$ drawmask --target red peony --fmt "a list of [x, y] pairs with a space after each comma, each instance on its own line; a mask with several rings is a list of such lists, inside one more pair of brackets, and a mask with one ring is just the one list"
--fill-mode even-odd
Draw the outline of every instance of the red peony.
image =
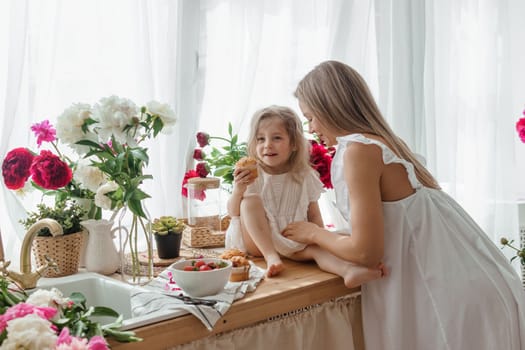
[[200, 160], [204, 160], [205, 154], [202, 149], [200, 149], [196, 148], [195, 150], [194, 148], [193, 159], [200, 161]]
[[72, 172], [69, 166], [57, 156], [51, 152], [46, 150], [42, 150], [39, 156], [35, 157], [30, 169], [32, 180], [38, 185], [46, 189], [55, 190], [65, 186], [72, 180]]
[[196, 135], [197, 141], [200, 147], [202, 148], [208, 145], [209, 143], [209, 138], [210, 138], [209, 134], [208, 134], [204, 132], [198, 132]]
[[312, 140], [311, 143], [310, 158], [310, 162], [313, 168], [319, 173], [320, 179], [323, 184], [325, 188], [330, 189], [334, 188], [331, 182], [331, 173], [330, 173], [333, 154], [335, 150], [332, 148], [327, 148], [323, 145], [317, 142]]
[[[186, 187], [187, 181], [191, 178], [200, 177], [197, 171], [195, 170], [190, 170], [185, 173], [185, 175], [182, 184], [182, 192], [181, 192], [184, 197], [188, 197], [188, 191]], [[194, 195], [196, 199], [198, 199], [202, 201], [206, 198], [206, 195], [204, 190], [199, 190], [201, 191], [195, 191]]]
[[209, 173], [209, 169], [206, 162], [199, 162], [196, 166], [196, 171], [201, 178], [205, 178]]
[[27, 148], [16, 148], [7, 153], [2, 165], [2, 173], [6, 187], [12, 190], [16, 190], [22, 188], [30, 175], [30, 169], [34, 156]]

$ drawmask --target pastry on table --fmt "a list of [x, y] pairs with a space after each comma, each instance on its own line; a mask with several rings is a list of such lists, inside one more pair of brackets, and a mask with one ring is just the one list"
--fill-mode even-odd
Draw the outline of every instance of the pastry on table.
[[220, 256], [221, 259], [230, 260], [232, 263], [232, 271], [230, 277], [230, 282], [237, 282], [244, 281], [249, 279], [250, 261], [246, 258], [246, 254], [239, 249], [233, 248], [234, 249], [229, 249], [223, 252]]

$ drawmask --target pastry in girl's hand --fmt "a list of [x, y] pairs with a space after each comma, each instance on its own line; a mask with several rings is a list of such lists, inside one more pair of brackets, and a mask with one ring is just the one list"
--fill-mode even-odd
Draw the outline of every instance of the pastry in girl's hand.
[[250, 175], [251, 179], [253, 179], [257, 178], [258, 174], [257, 165], [257, 161], [255, 158], [246, 156], [238, 160], [235, 165], [235, 168], [245, 170], [250, 170]]

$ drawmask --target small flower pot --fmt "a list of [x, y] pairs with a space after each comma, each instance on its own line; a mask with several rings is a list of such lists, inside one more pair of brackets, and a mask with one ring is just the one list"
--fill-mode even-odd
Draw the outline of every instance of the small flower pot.
[[164, 259], [170, 259], [179, 257], [182, 233], [177, 234], [173, 234], [163, 235], [154, 234], [155, 239], [157, 248], [157, 253], [159, 258]]

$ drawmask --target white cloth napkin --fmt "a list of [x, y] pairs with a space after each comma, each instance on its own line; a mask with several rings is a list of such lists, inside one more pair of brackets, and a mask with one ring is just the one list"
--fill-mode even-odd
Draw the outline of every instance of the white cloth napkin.
[[158, 311], [177, 310], [184, 310], [185, 314], [190, 313], [194, 315], [211, 331], [216, 322], [227, 312], [233, 302], [244, 297], [247, 292], [251, 292], [255, 290], [258, 284], [264, 278], [265, 270], [257, 266], [252, 262], [250, 262], [251, 266], [250, 273], [250, 279], [246, 281], [236, 282], [228, 282], [223, 291], [215, 295], [198, 298], [201, 299], [216, 300], [218, 302], [213, 306], [184, 304], [184, 302], [168, 295], [187, 295], [181, 290], [167, 291], [166, 286], [170, 280], [169, 275], [170, 267], [166, 268], [153, 280], [142, 288], [138, 290], [131, 295], [131, 304], [133, 317], [147, 315]]

